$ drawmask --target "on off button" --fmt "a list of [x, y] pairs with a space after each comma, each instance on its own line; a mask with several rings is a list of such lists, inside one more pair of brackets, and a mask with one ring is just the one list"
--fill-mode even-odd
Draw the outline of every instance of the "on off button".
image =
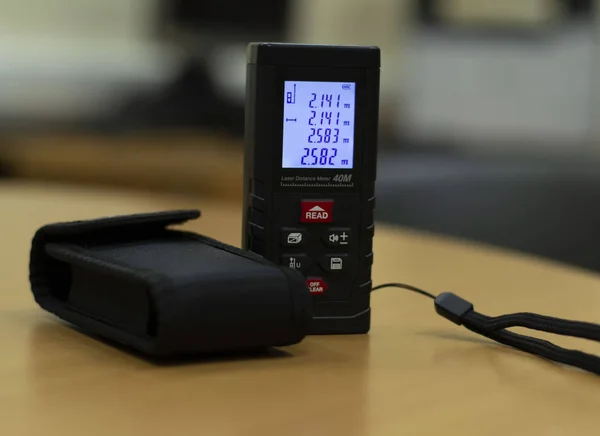
[[333, 222], [332, 212], [333, 206], [333, 200], [301, 200], [301, 217], [300, 221], [303, 223], [329, 223]]
[[322, 294], [328, 289], [328, 285], [325, 281], [325, 280], [319, 277], [310, 277], [306, 279], [306, 284], [311, 294]]

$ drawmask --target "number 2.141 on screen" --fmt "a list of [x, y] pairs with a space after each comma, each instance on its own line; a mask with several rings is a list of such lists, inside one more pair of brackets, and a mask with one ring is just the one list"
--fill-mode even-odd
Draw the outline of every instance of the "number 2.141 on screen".
[[353, 168], [354, 140], [355, 97], [356, 91], [354, 82], [322, 82], [286, 81], [284, 93], [283, 147], [282, 168], [316, 168], [349, 169]]

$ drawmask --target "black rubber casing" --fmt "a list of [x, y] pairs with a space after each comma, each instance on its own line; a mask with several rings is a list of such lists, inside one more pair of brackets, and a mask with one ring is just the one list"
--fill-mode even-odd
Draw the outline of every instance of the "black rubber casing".
[[301, 275], [294, 271], [274, 265], [263, 258], [198, 234], [167, 228], [198, 217], [200, 212], [191, 210], [126, 216], [48, 225], [40, 228], [33, 239], [30, 262], [30, 281], [35, 300], [44, 309], [92, 334], [98, 335], [154, 356], [176, 356], [290, 345], [300, 342], [306, 335], [310, 318], [310, 298]]
[[[304, 273], [306, 277], [324, 277], [329, 285], [326, 292], [312, 296], [314, 317], [310, 330], [310, 334], [336, 334], [367, 333], [370, 327], [371, 270], [373, 261], [372, 244], [374, 233], [374, 218], [379, 96], [380, 52], [378, 47], [326, 46], [287, 44], [255, 43], [248, 46], [244, 197], [243, 247], [276, 263], [282, 263], [282, 257], [290, 254], [290, 249], [282, 247], [281, 233], [284, 228], [299, 228], [307, 233], [308, 244], [300, 251], [313, 265]], [[294, 169], [282, 168], [284, 81], [327, 81], [356, 83], [356, 97], [354, 151], [354, 165], [352, 169]], [[332, 251], [321, 242], [331, 226], [352, 229], [355, 243], [346, 252], [349, 271], [342, 273], [328, 273], [321, 268], [323, 258]], [[330, 225], [318, 224], [300, 225], [301, 200], [323, 200], [333, 200], [334, 223]], [[318, 178], [319, 183], [304, 182], [312, 177]]]

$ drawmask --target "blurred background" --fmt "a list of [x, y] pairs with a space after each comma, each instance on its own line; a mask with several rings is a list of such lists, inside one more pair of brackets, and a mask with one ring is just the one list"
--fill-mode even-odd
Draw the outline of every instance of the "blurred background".
[[0, 184], [22, 179], [65, 184], [108, 185], [125, 189], [151, 190], [241, 202], [246, 44], [252, 41], [281, 41], [314, 43], [379, 45], [382, 50], [382, 71], [377, 218], [381, 221], [517, 250], [590, 269], [600, 270], [600, 258], [595, 243], [600, 240], [600, 170], [600, 17], [594, 0], [34, 0], [0, 0]]

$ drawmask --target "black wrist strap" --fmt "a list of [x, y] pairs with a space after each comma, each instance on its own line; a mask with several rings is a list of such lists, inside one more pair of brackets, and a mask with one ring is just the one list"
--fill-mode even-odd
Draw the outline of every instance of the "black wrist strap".
[[548, 341], [508, 331], [507, 328], [520, 327], [561, 335], [600, 341], [600, 325], [551, 317], [530, 313], [518, 313], [494, 317], [490, 317], [476, 312], [471, 303], [452, 293], [444, 293], [435, 298], [435, 307], [437, 313], [458, 325], [462, 325], [472, 331], [502, 344], [557, 362], [576, 367], [600, 375], [600, 357], [579, 351], [567, 349], [555, 345]]
[[508, 328], [521, 327], [544, 332], [587, 339], [600, 342], [600, 325], [584, 322], [568, 320], [530, 313], [518, 313], [494, 317], [490, 317], [476, 312], [472, 303], [452, 293], [443, 293], [437, 296], [416, 287], [400, 283], [388, 283], [373, 287], [373, 291], [384, 288], [391, 287], [401, 288], [434, 299], [436, 312], [443, 317], [476, 333], [503, 344], [525, 352], [600, 375], [600, 357], [576, 350], [565, 349], [548, 341], [508, 331]]

